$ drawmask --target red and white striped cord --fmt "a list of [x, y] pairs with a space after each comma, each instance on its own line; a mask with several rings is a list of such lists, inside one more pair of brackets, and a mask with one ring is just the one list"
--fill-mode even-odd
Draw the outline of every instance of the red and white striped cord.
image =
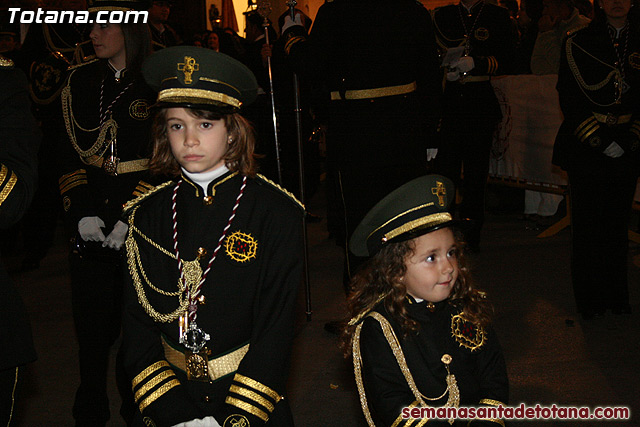
[[[190, 289], [186, 289], [187, 295], [189, 302], [189, 320], [192, 322], [196, 320], [197, 314], [197, 300], [201, 293], [201, 289], [222, 245], [228, 231], [231, 226], [234, 219], [246, 186], [247, 181], [247, 177], [244, 175], [241, 187], [231, 214], [219, 240], [217, 245], [197, 287], [191, 295]], [[177, 211], [176, 207], [177, 193], [183, 179], [180, 179], [174, 188], [172, 199], [172, 211], [173, 233], [174, 251], [178, 261], [178, 266], [180, 273], [180, 281], [184, 284], [183, 265], [179, 254], [178, 245], [177, 220]]]

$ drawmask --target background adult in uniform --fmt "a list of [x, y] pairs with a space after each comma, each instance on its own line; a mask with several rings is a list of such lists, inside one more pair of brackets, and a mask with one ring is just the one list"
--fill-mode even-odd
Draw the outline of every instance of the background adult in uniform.
[[[40, 263], [53, 243], [55, 229], [62, 212], [59, 194], [56, 187], [59, 155], [57, 145], [64, 131], [60, 97], [60, 93], [66, 81], [68, 67], [82, 63], [93, 58], [93, 50], [90, 44], [84, 43], [87, 39], [88, 28], [86, 24], [65, 23], [61, 24], [39, 23], [31, 23], [19, 56], [25, 65], [30, 82], [30, 91], [34, 114], [42, 130], [43, 139], [38, 156], [38, 187], [33, 203], [25, 215], [22, 228], [25, 252], [21, 269], [28, 270], [38, 268]], [[83, 0], [65, 3], [66, 10], [83, 10], [87, 7]]]
[[[481, 0], [464, 0], [459, 3], [440, 7], [432, 13], [437, 42], [443, 55], [452, 48], [461, 48], [460, 55], [448, 64], [444, 95], [443, 118], [441, 133], [441, 144], [436, 157], [435, 171], [453, 180], [462, 196], [462, 203], [459, 209], [460, 217], [474, 219], [474, 225], [464, 236], [470, 248], [478, 248], [480, 241], [480, 233], [484, 219], [484, 196], [489, 167], [489, 157], [494, 129], [501, 118], [500, 107], [489, 80], [491, 76], [511, 73], [511, 63], [515, 57], [515, 41], [508, 10]], [[464, 180], [460, 179], [462, 167], [464, 171]]]
[[[35, 120], [30, 112], [30, 103], [28, 99], [27, 84], [24, 74], [15, 67], [12, 61], [0, 56], [0, 227], [4, 229], [16, 223], [27, 209], [35, 191], [37, 170], [37, 150], [40, 136], [36, 130]], [[14, 408], [15, 390], [24, 365], [36, 359], [29, 319], [21, 298], [4, 268], [0, 269], [0, 424], [9, 426]]]
[[[76, 394], [73, 410], [77, 425], [103, 425], [110, 418], [106, 387], [109, 352], [120, 332], [122, 277], [120, 249], [128, 226], [120, 220], [122, 207], [127, 200], [153, 187], [146, 179], [150, 131], [149, 106], [154, 102], [155, 94], [140, 77], [141, 63], [151, 48], [149, 29], [145, 23], [133, 24], [94, 24], [89, 35], [98, 59], [72, 69], [62, 93], [62, 104], [66, 131], [60, 144], [61, 166], [59, 182], [68, 233], [72, 246], [70, 257], [73, 315], [79, 347], [80, 385]], [[98, 1], [89, 3], [89, 11], [110, 10], [114, 7], [146, 9], [142, 2]]]
[[391, 4], [381, 0], [337, 0], [323, 4], [319, 10], [308, 38], [298, 14], [294, 23], [287, 15], [283, 29], [286, 50], [295, 67], [310, 85], [321, 88], [328, 103], [327, 164], [328, 181], [334, 184], [343, 221], [335, 232], [339, 244], [345, 248], [347, 263], [346, 274], [360, 262], [348, 253], [346, 239], [371, 207], [393, 189], [426, 172], [426, 148], [438, 146], [435, 136], [439, 112], [437, 108], [441, 89], [440, 73], [432, 27], [428, 11], [414, 0], [400, 0]]
[[630, 16], [631, 0], [616, 1], [604, 0], [597, 2], [594, 19], [588, 27], [569, 35], [564, 42], [557, 87], [564, 119], [558, 134], [554, 148], [553, 162], [567, 171], [570, 185], [572, 209], [572, 258], [571, 265], [573, 289], [578, 311], [584, 319], [590, 319], [610, 308], [615, 314], [630, 313], [627, 277], [628, 221], [640, 164], [640, 34], [637, 17]]

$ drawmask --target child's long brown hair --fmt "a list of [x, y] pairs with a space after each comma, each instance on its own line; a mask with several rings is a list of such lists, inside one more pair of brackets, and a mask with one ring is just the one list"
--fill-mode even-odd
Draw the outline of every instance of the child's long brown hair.
[[[407, 292], [405, 285], [399, 280], [406, 274], [406, 260], [413, 255], [415, 248], [415, 238], [408, 241], [388, 244], [367, 261], [351, 280], [351, 293], [348, 299], [349, 318], [346, 323], [341, 339], [341, 346], [346, 356], [351, 354], [351, 340], [356, 328], [357, 324], [348, 325], [348, 320], [360, 317], [373, 309], [377, 302], [382, 298], [385, 308], [401, 326], [404, 337], [419, 330], [419, 324], [409, 317], [405, 304], [405, 299]], [[454, 231], [457, 251], [459, 274], [448, 301], [464, 310], [465, 316], [468, 320], [480, 326], [486, 326], [490, 322], [493, 310], [484, 293], [474, 288], [469, 272], [465, 265], [465, 259], [463, 254], [464, 244], [460, 234]]]

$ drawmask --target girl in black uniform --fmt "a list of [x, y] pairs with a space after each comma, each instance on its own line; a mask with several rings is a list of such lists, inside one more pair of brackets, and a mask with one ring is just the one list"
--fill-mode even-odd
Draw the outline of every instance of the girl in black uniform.
[[569, 35], [563, 45], [557, 88], [564, 120], [557, 137], [554, 149], [553, 163], [567, 171], [570, 185], [572, 208], [572, 283], [578, 311], [585, 320], [604, 314], [608, 308], [615, 314], [627, 314], [631, 312], [627, 280], [628, 225], [634, 191], [640, 167], [640, 34], [637, 19], [630, 19], [632, 0], [601, 0], [596, 3], [595, 17], [589, 26]]
[[[422, 407], [495, 406], [506, 405], [508, 397], [508, 382], [505, 363], [496, 335], [489, 325], [491, 310], [484, 293], [474, 287], [463, 262], [461, 242], [452, 228], [455, 223], [446, 209], [455, 195], [452, 181], [440, 176], [430, 175], [409, 182], [387, 196], [370, 211], [356, 230], [350, 242], [350, 248], [355, 254], [372, 256], [352, 280], [354, 290], [349, 300], [351, 318], [345, 332], [346, 351], [353, 353], [355, 375], [364, 414], [370, 426], [386, 426], [423, 425], [428, 419], [417, 420], [403, 417], [403, 408]], [[471, 424], [504, 425], [501, 419], [475, 419]], [[430, 420], [428, 425], [437, 424], [438, 420]], [[439, 420], [443, 425], [449, 425], [447, 420]]]

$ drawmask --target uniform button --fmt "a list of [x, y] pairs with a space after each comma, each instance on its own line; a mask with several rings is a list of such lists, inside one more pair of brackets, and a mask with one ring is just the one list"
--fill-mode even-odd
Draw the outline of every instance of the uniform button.
[[210, 397], [207, 395], [206, 395], [202, 397], [202, 401], [206, 403], [209, 403], [210, 401]]
[[204, 205], [209, 206], [207, 205], [211, 205], [213, 201], [213, 197], [211, 196], [205, 196], [203, 200]]

